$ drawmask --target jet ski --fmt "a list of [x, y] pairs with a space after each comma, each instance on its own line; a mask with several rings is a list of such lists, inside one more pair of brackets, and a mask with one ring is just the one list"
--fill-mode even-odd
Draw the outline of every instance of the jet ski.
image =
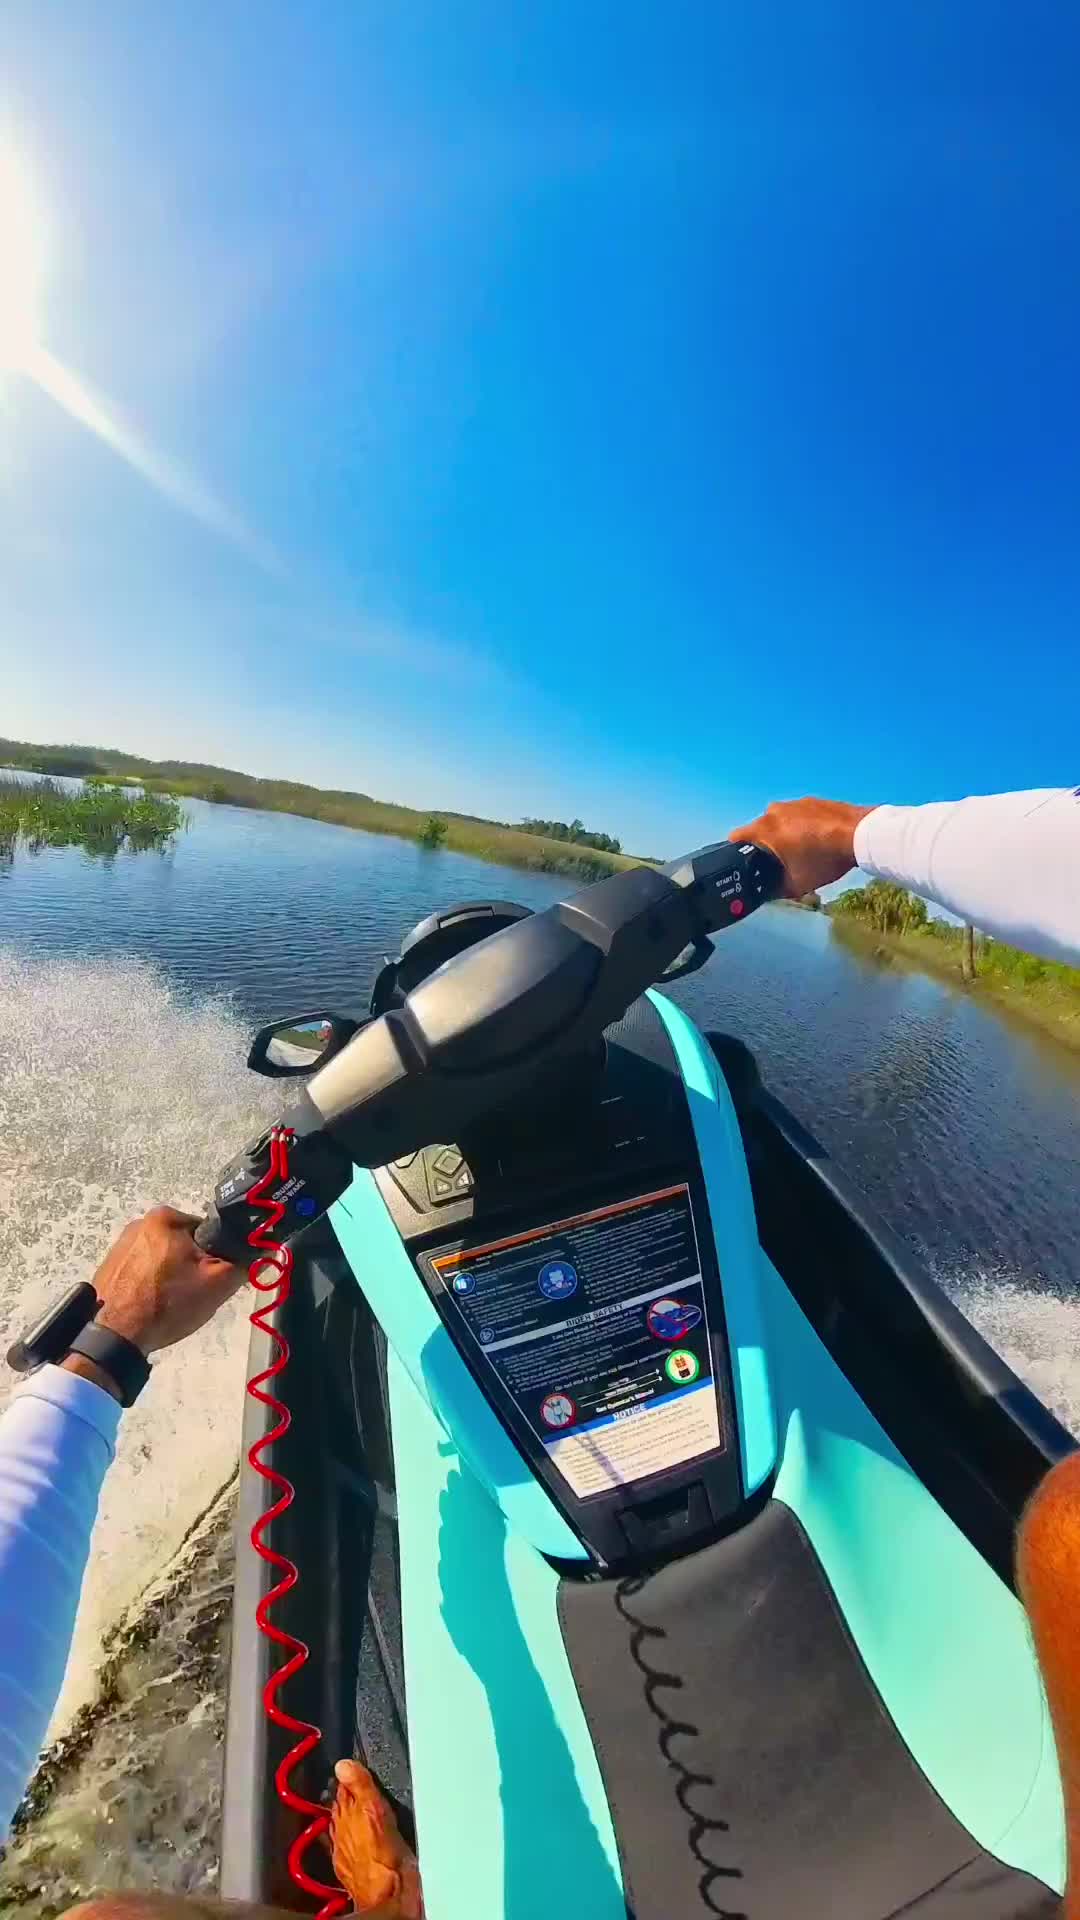
[[[1065, 1877], [1061, 1785], [1040, 1675], [1014, 1582], [1013, 1541], [1026, 1498], [1075, 1442], [954, 1307], [800, 1122], [767, 1091], [744, 1043], [697, 1027], [663, 987], [709, 960], [713, 940], [778, 892], [782, 875], [766, 849], [720, 844], [663, 869], [622, 872], [536, 915], [508, 902], [474, 902], [422, 922], [378, 977], [367, 1022], [323, 1011], [286, 1017], [255, 1036], [250, 1065], [297, 1081], [289, 1177], [275, 1185], [265, 1133], [224, 1169], [200, 1241], [250, 1260], [255, 1195], [270, 1185], [293, 1256], [293, 1286], [275, 1319], [252, 1333], [251, 1374], [265, 1373], [284, 1335], [290, 1358], [274, 1384], [292, 1419], [269, 1456], [297, 1497], [269, 1526], [269, 1543], [300, 1575], [273, 1615], [311, 1654], [280, 1691], [289, 1714], [322, 1730], [293, 1779], [312, 1801], [327, 1799], [334, 1759], [354, 1754], [372, 1770], [419, 1855], [427, 1920], [694, 1920], [705, 1917], [956, 1920], [1056, 1914]], [[280, 1800], [274, 1778], [293, 1737], [266, 1719], [262, 1693], [282, 1655], [255, 1622], [276, 1573], [248, 1544], [276, 1488], [245, 1469], [240, 1482], [221, 1850], [222, 1895], [312, 1912], [286, 1868], [303, 1819]], [[277, 1428], [272, 1409], [247, 1399], [244, 1454]]]

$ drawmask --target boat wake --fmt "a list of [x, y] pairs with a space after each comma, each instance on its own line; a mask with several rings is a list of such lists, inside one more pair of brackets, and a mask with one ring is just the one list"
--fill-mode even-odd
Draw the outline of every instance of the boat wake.
[[954, 1300], [988, 1342], [1069, 1430], [1080, 1438], [1080, 1299], [1038, 1290], [1016, 1282], [978, 1278], [949, 1288]]
[[[162, 1201], [200, 1213], [213, 1178], [227, 1154], [281, 1108], [281, 1090], [246, 1073], [246, 1030], [225, 998], [195, 1000], [172, 988], [157, 969], [133, 959], [113, 958], [38, 961], [0, 947], [0, 1352], [67, 1286], [90, 1275], [123, 1222]], [[240, 1298], [196, 1339], [155, 1361], [152, 1383], [122, 1423], [117, 1460], [106, 1481], [65, 1689], [52, 1730], [58, 1733], [94, 1691], [104, 1636], [173, 1551], [234, 1469], [238, 1453], [247, 1324]], [[16, 1377], [2, 1371], [0, 1405], [10, 1397]]]

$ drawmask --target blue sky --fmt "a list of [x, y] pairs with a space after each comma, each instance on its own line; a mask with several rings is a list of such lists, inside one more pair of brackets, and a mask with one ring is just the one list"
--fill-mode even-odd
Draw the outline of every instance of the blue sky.
[[40, 341], [113, 432], [109, 446], [23, 371], [0, 372], [0, 732], [129, 746], [501, 815], [578, 814], [647, 853], [717, 836], [771, 799], [814, 790], [868, 802], [1080, 780], [1080, 246], [1080, 18], [1058, 5], [590, 0], [323, 0], [319, 7], [196, 0], [7, 0], [0, 23], [0, 131], [32, 185], [43, 258]]

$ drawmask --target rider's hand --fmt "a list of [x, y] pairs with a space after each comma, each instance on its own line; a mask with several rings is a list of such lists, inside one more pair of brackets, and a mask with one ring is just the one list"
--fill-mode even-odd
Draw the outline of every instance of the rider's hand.
[[161, 1205], [125, 1227], [93, 1278], [102, 1307], [96, 1317], [97, 1323], [124, 1336], [147, 1354], [181, 1340], [200, 1329], [238, 1288], [245, 1277], [243, 1270], [198, 1249], [191, 1234], [198, 1218]]
[[758, 819], [730, 831], [730, 841], [748, 841], [767, 847], [781, 860], [785, 870], [785, 895], [795, 899], [839, 879], [855, 866], [854, 839], [855, 829], [872, 808], [814, 798], [771, 804]]

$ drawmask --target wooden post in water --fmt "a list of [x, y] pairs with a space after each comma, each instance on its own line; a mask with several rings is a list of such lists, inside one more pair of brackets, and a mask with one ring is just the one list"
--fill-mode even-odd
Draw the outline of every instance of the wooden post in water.
[[976, 976], [976, 969], [974, 939], [974, 930], [972, 924], [965, 924], [963, 931], [962, 954], [962, 976], [965, 982], [972, 982]]

